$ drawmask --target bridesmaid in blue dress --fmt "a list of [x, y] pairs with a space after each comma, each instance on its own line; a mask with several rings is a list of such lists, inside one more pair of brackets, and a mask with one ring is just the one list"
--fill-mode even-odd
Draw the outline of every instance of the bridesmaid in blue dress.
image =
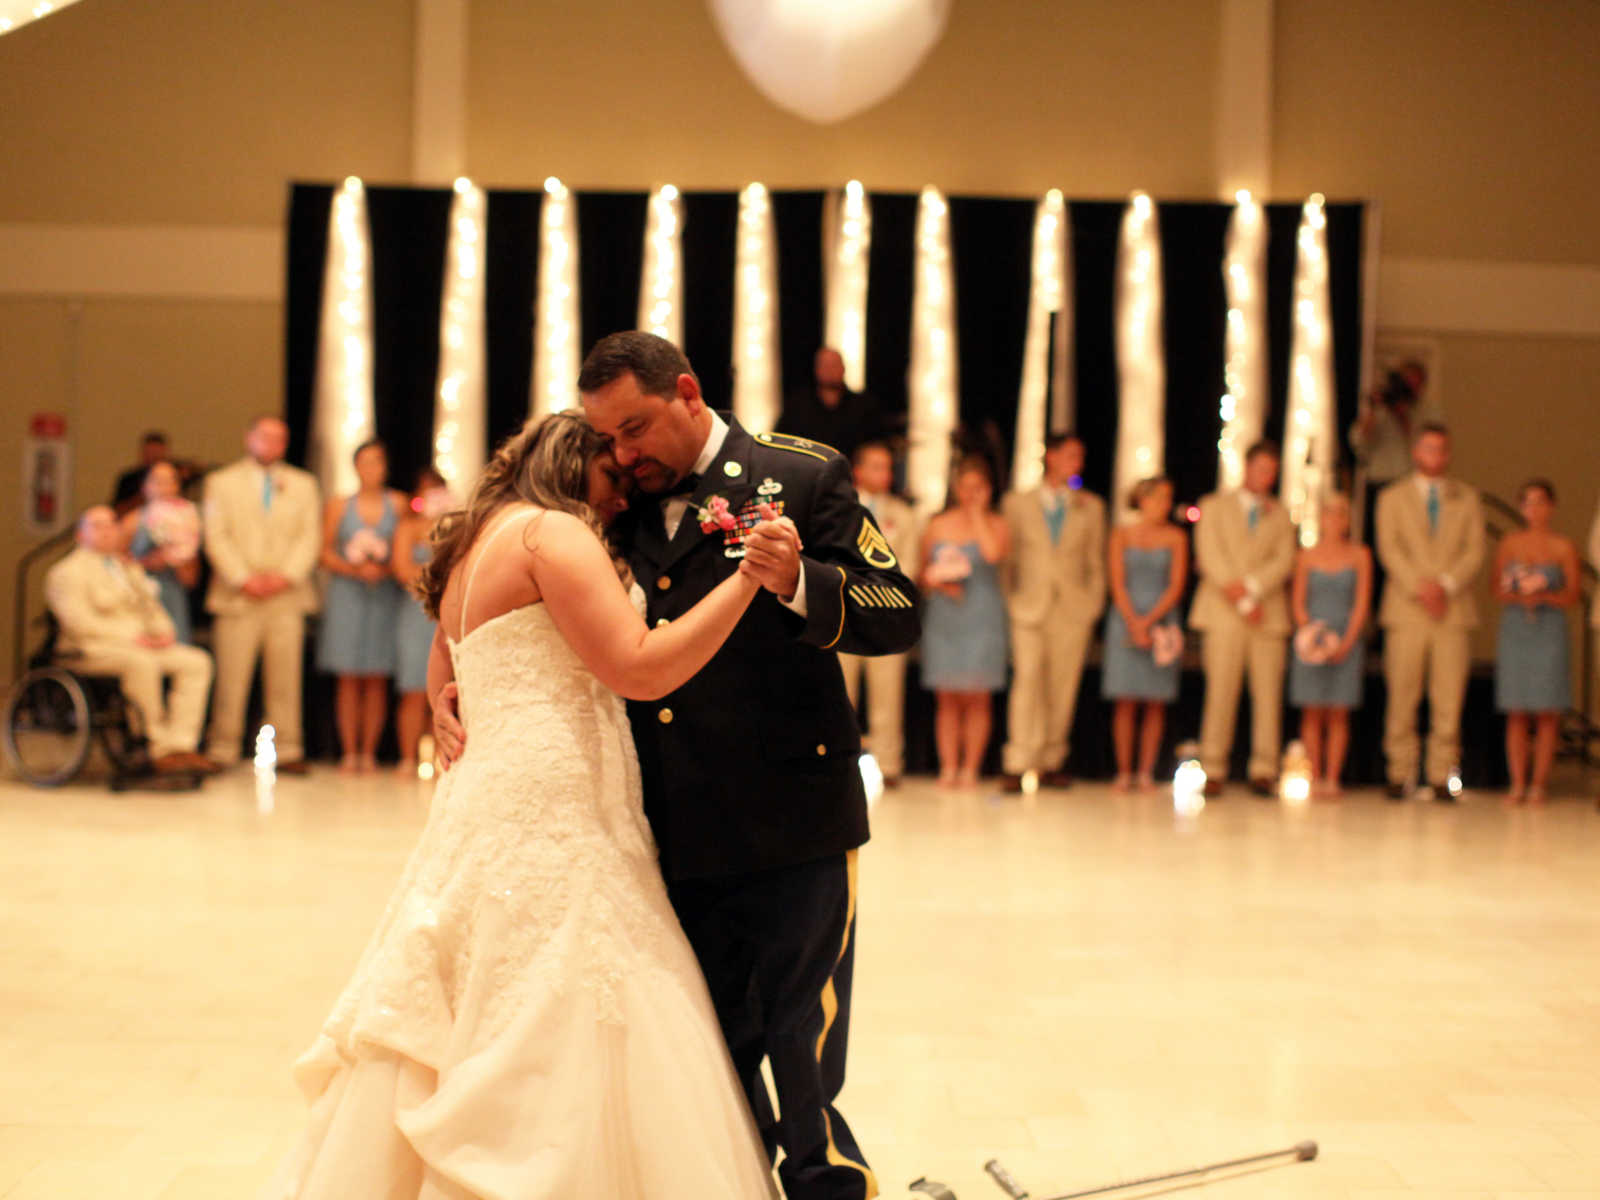
[[337, 675], [336, 716], [342, 752], [341, 769], [351, 773], [374, 770], [376, 746], [387, 717], [387, 692], [396, 664], [396, 629], [402, 596], [392, 576], [390, 562], [399, 519], [407, 504], [403, 495], [387, 487], [388, 461], [384, 444], [373, 439], [359, 447], [353, 455], [360, 488], [350, 496], [329, 500], [324, 517], [324, 544], [320, 564], [329, 572], [316, 660], [320, 669]]
[[988, 746], [992, 727], [992, 694], [1005, 686], [1008, 661], [1007, 617], [997, 569], [1010, 552], [1010, 533], [1002, 516], [994, 510], [993, 473], [985, 458], [969, 455], [960, 462], [953, 477], [950, 506], [930, 520], [923, 536], [921, 584], [926, 598], [921, 653], [922, 685], [936, 692], [936, 736], [941, 786], [974, 786]]
[[128, 551], [157, 585], [159, 601], [174, 625], [176, 641], [182, 644], [193, 644], [190, 592], [199, 579], [200, 516], [194, 504], [181, 495], [182, 481], [176, 465], [163, 459], [149, 466], [142, 486], [143, 504], [122, 517], [124, 534], [128, 539]]
[[1365, 667], [1363, 634], [1370, 611], [1373, 582], [1373, 559], [1368, 547], [1350, 541], [1351, 511], [1348, 496], [1333, 492], [1320, 505], [1318, 544], [1299, 552], [1291, 597], [1297, 632], [1291, 644], [1289, 704], [1301, 708], [1301, 738], [1310, 760], [1314, 794], [1331, 798], [1341, 794], [1341, 780], [1349, 739], [1349, 711], [1361, 703]]
[[1174, 497], [1173, 485], [1164, 475], [1141, 480], [1131, 491], [1128, 505], [1138, 513], [1136, 520], [1114, 526], [1108, 544], [1108, 579], [1112, 602], [1104, 626], [1102, 696], [1113, 701], [1113, 735], [1118, 775], [1113, 787], [1126, 791], [1135, 785], [1134, 748], [1137, 733], [1139, 750], [1137, 784], [1142, 790], [1152, 787], [1154, 766], [1164, 733], [1167, 707], [1178, 696], [1182, 638], [1177, 609], [1188, 576], [1189, 552], [1187, 536], [1169, 521]]
[[392, 567], [396, 581], [404, 591], [396, 627], [396, 662], [395, 689], [398, 694], [396, 724], [400, 755], [395, 774], [414, 778], [417, 768], [419, 743], [427, 725], [428, 709], [426, 688], [428, 664], [437, 624], [427, 615], [414, 591], [424, 566], [432, 559], [431, 533], [439, 518], [454, 505], [441, 475], [430, 466], [420, 470], [413, 498], [399, 524], [395, 539]]
[[[1495, 591], [1502, 605], [1496, 656], [1496, 705], [1506, 716], [1506, 752], [1510, 781], [1506, 803], [1543, 804], [1562, 712], [1572, 705], [1567, 611], [1579, 600], [1580, 567], [1575, 543], [1551, 529], [1556, 497], [1550, 481], [1538, 479], [1523, 484], [1518, 497], [1525, 528], [1501, 538], [1495, 565]], [[1535, 726], [1531, 779], [1529, 769], [1529, 721]]]

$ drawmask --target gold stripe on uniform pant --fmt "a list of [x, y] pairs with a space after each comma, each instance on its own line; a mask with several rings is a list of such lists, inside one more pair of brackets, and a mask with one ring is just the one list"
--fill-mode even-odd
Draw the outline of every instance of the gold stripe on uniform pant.
[[[826, 1100], [822, 1108], [827, 1140], [827, 1161], [833, 1165], [852, 1167], [862, 1172], [866, 1183], [865, 1197], [869, 1199], [879, 1194], [875, 1176], [869, 1168], [842, 1155], [835, 1144]], [[848, 886], [847, 919], [836, 965], [842, 962], [849, 946], [856, 909], [858, 872], [858, 849], [846, 851]], [[820, 1066], [828, 1034], [837, 1015], [838, 1003], [833, 978], [831, 974], [821, 994], [821, 1004], [824, 1015], [824, 1026], [816, 1042], [816, 1057]]]

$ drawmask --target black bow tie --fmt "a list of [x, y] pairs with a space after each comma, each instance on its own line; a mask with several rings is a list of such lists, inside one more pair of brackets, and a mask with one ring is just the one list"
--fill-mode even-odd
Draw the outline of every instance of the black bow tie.
[[701, 475], [692, 472], [682, 477], [670, 488], [659, 494], [659, 499], [664, 503], [668, 500], [675, 497], [692, 495], [697, 489], [701, 482]]

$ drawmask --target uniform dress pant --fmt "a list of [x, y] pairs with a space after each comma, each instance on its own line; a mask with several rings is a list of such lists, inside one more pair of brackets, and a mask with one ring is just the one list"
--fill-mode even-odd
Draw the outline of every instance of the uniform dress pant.
[[216, 614], [213, 629], [213, 642], [216, 660], [216, 684], [211, 725], [207, 739], [209, 756], [223, 763], [237, 762], [241, 756], [246, 708], [257, 662], [262, 666], [266, 723], [274, 727], [276, 755], [281, 762], [298, 761], [304, 757], [302, 722], [302, 662], [305, 618], [303, 598], [285, 592], [261, 601], [254, 601], [242, 612]]
[[1070, 751], [1070, 741], [1084, 661], [1094, 625], [1080, 622], [1050, 621], [1036, 626], [1014, 623], [1011, 628], [1013, 674], [1008, 706], [1008, 738], [1002, 754], [1003, 771], [1018, 776], [1029, 771], [1046, 772], [1063, 769]]
[[[152, 758], [175, 753], [192, 753], [198, 748], [213, 671], [211, 656], [200, 648], [179, 643], [160, 648], [129, 647], [110, 650], [98, 649], [73, 662], [74, 668], [89, 674], [116, 675], [124, 697], [139, 708], [140, 728], [149, 741]], [[164, 695], [165, 679], [171, 679], [170, 695]]]
[[867, 689], [867, 744], [885, 777], [894, 778], [903, 774], [904, 706], [906, 655], [860, 656], [840, 654], [839, 659], [852, 709], [858, 709], [861, 684], [864, 675]]
[[1284, 634], [1257, 631], [1240, 619], [1203, 631], [1202, 652], [1205, 687], [1201, 734], [1201, 761], [1208, 779], [1227, 780], [1242, 685], [1248, 670], [1252, 708], [1251, 748], [1247, 775], [1251, 780], [1272, 780], [1278, 777], [1284, 676], [1287, 648]]
[[1386, 629], [1384, 664], [1388, 696], [1384, 745], [1389, 782], [1407, 785], [1417, 779], [1421, 746], [1417, 726], [1417, 710], [1426, 686], [1430, 709], [1430, 731], [1427, 748], [1426, 781], [1437, 788], [1446, 786], [1450, 774], [1460, 763], [1460, 723], [1470, 668], [1470, 631], [1431, 622], [1424, 624], [1392, 625]]
[[[857, 851], [810, 862], [733, 876], [669, 883], [669, 896], [702, 969], [738, 1075], [770, 1156], [781, 1145], [786, 1155], [778, 1171], [788, 1200], [865, 1200], [879, 1193], [876, 1181], [834, 1100], [844, 1083], [854, 951]], [[764, 1056], [769, 1062], [779, 1105], [774, 1116], [760, 1066]]]

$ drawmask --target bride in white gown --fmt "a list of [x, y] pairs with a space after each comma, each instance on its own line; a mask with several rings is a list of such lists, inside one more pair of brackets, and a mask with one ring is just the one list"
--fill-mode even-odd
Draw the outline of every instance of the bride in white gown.
[[311, 1102], [309, 1128], [264, 1195], [272, 1200], [491, 1200], [762, 1197], [774, 1195], [770, 1171], [727, 1054], [697, 963], [669, 905], [641, 801], [639, 772], [622, 697], [654, 698], [680, 686], [706, 663], [731, 631], [759, 586], [747, 574], [734, 574], [680, 621], [647, 630], [598, 534], [596, 511], [583, 501], [610, 496], [605, 443], [572, 413], [531, 423], [499, 449], [463, 514], [441, 528], [432, 574], [423, 580], [451, 659], [471, 742], [436, 789], [428, 822], [352, 979], [294, 1073]]

